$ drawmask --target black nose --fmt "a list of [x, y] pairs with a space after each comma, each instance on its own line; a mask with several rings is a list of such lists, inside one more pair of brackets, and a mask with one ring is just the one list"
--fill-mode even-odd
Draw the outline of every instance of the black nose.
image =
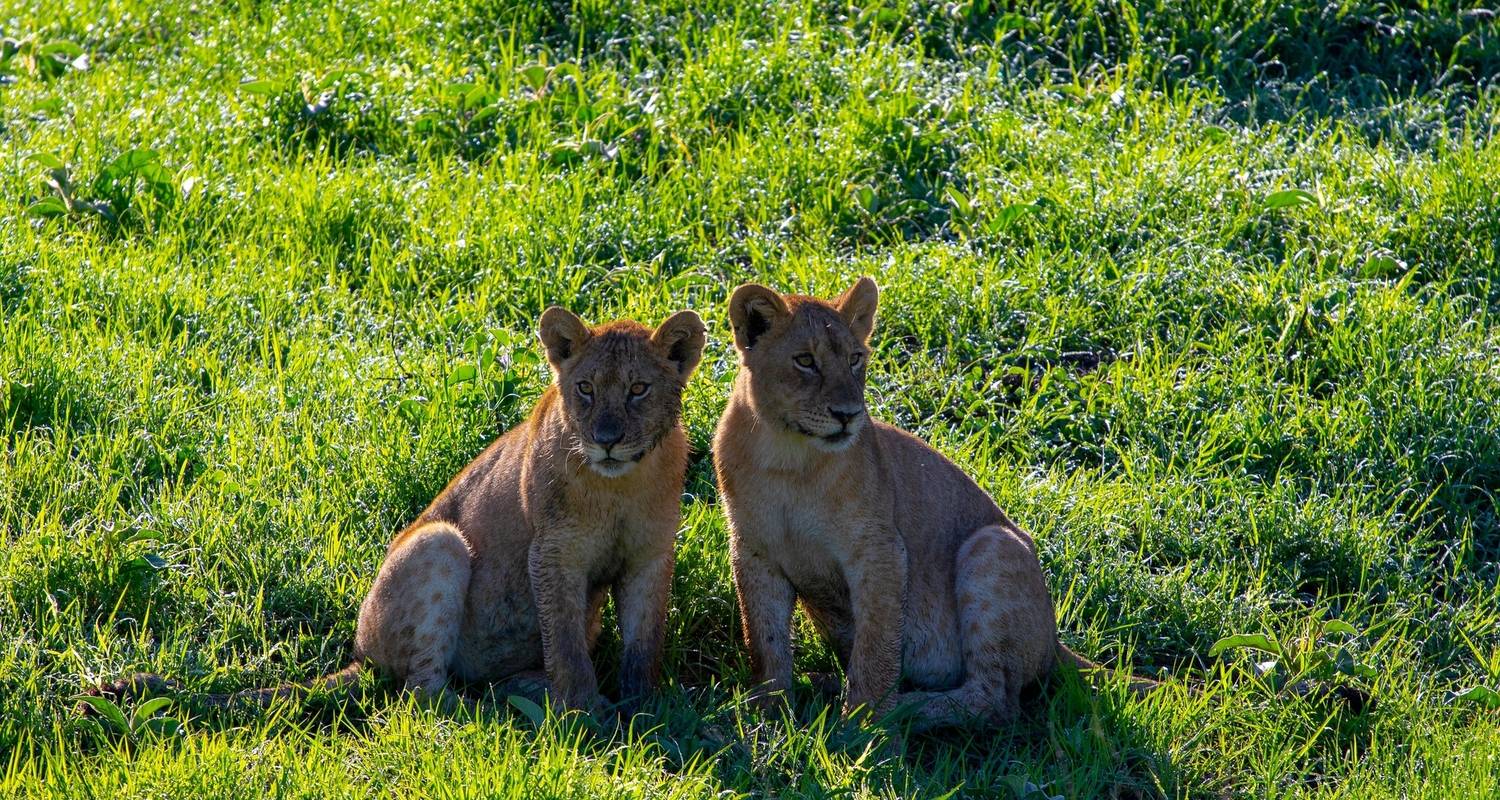
[[593, 428], [592, 438], [596, 444], [607, 449], [621, 441], [624, 433], [623, 426], [619, 420], [609, 416], [605, 416], [596, 421]]
[[863, 409], [858, 407], [829, 407], [828, 412], [832, 417], [842, 425], [846, 426], [862, 413]]

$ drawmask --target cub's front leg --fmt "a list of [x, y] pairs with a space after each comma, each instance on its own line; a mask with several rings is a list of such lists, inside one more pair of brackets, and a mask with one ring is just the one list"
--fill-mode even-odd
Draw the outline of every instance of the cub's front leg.
[[589, 539], [575, 530], [552, 530], [539, 533], [529, 551], [528, 570], [539, 620], [545, 671], [558, 700], [567, 708], [594, 712], [604, 707], [588, 646], [589, 605], [588, 598], [588, 577], [583, 567], [587, 562], [578, 544]]
[[625, 571], [613, 588], [616, 611], [619, 621], [623, 647], [620, 677], [622, 701], [632, 705], [656, 690], [658, 683], [669, 595], [674, 565], [674, 551], [669, 545], [664, 553], [643, 554], [626, 565]]
[[774, 702], [776, 693], [785, 693], [792, 686], [793, 668], [791, 645], [791, 622], [796, 596], [793, 586], [777, 564], [744, 540], [743, 535], [737, 531], [730, 541], [733, 572], [740, 608], [745, 642], [750, 655], [756, 702], [764, 707]]
[[854, 625], [854, 639], [847, 669], [847, 688], [843, 711], [847, 716], [861, 710], [878, 713], [887, 710], [892, 704], [901, 674], [908, 560], [904, 546], [894, 534], [877, 529], [871, 535], [854, 537], [856, 554], [845, 568]]

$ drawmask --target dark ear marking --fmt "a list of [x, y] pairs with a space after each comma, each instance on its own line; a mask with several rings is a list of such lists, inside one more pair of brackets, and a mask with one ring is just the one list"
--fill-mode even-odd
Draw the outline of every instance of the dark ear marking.
[[745, 329], [745, 338], [747, 343], [747, 347], [752, 346], [754, 342], [770, 328], [770, 323], [768, 319], [760, 313], [756, 313], [752, 310], [747, 317]]
[[743, 350], [749, 351], [761, 337], [770, 330], [789, 313], [785, 303], [781, 296], [773, 290], [757, 284], [747, 283], [737, 288], [729, 300], [731, 322], [734, 332], [736, 346]]
[[679, 378], [685, 381], [699, 363], [706, 340], [706, 327], [697, 313], [690, 310], [685, 310], [676, 313], [661, 324], [652, 334], [652, 342], [664, 351], [668, 360], [675, 364]]

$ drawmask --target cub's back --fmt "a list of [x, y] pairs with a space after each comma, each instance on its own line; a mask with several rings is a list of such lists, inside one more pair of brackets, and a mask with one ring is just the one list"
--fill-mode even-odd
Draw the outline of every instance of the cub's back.
[[933, 557], [950, 559], [964, 539], [981, 527], [998, 524], [1010, 527], [1011, 523], [991, 497], [956, 464], [921, 439], [887, 423], [872, 419], [877, 468], [884, 484], [880, 489], [887, 491], [891, 514], [897, 528], [905, 540], [910, 556], [924, 552]]

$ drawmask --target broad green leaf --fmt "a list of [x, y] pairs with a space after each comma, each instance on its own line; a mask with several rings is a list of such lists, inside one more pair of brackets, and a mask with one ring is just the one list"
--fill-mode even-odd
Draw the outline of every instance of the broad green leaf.
[[138, 729], [143, 723], [159, 712], [172, 705], [172, 699], [165, 697], [154, 697], [137, 706], [131, 718], [131, 729]]
[[697, 286], [712, 286], [716, 282], [708, 276], [697, 272], [686, 272], [677, 275], [667, 281], [667, 289], [674, 291], [678, 291]]
[[144, 149], [133, 149], [123, 153], [115, 158], [106, 168], [106, 172], [112, 171], [120, 176], [136, 174], [148, 166], [159, 162], [159, 155], [156, 150]]
[[397, 414], [411, 423], [418, 423], [425, 419], [426, 413], [426, 399], [419, 397], [410, 397], [402, 399], [397, 405]]
[[1407, 267], [1406, 263], [1387, 253], [1372, 253], [1367, 258], [1360, 271], [1360, 278], [1378, 278], [1392, 276], [1406, 271]]
[[477, 375], [477, 371], [475, 366], [471, 364], [459, 364], [450, 373], [447, 379], [447, 384], [451, 386], [473, 380]]
[[54, 40], [38, 48], [36, 55], [62, 59], [71, 61], [85, 54], [84, 48], [74, 43], [64, 40]]
[[557, 79], [564, 76], [571, 76], [576, 82], [581, 83], [583, 79], [583, 74], [580, 68], [575, 64], [571, 62], [561, 62], [551, 68], [549, 75], [549, 81]]
[[67, 207], [60, 199], [49, 198], [34, 203], [27, 207], [27, 213], [34, 216], [46, 218], [67, 214]]
[[158, 530], [147, 528], [138, 531], [132, 534], [125, 539], [125, 543], [131, 543], [147, 541], [158, 541], [166, 539], [164, 534]]
[[498, 96], [486, 87], [482, 86], [475, 86], [463, 96], [462, 105], [463, 110], [472, 110], [491, 105], [498, 100]]
[[1217, 144], [1230, 139], [1230, 134], [1225, 128], [1215, 125], [1206, 126], [1202, 131], [1202, 135], [1204, 139], [1210, 143]]
[[132, 560], [132, 564], [141, 563], [155, 571], [159, 571], [168, 567], [168, 562], [158, 554], [152, 553], [147, 553], [136, 559]]
[[281, 82], [264, 79], [257, 79], [255, 80], [246, 80], [241, 82], [238, 87], [242, 91], [252, 94], [261, 95], [266, 95], [273, 94], [282, 90], [284, 86]]
[[540, 706], [530, 699], [517, 695], [512, 695], [507, 698], [509, 703], [518, 710], [537, 727], [543, 726], [547, 715]]
[[518, 74], [533, 91], [539, 91], [545, 84], [549, 76], [549, 71], [543, 66], [537, 64], [533, 64], [518, 69]]
[[486, 106], [474, 114], [470, 121], [470, 125], [476, 125], [487, 121], [498, 116], [500, 112], [500, 106], [492, 104]]
[[461, 101], [468, 93], [476, 88], [477, 84], [470, 81], [463, 81], [446, 85], [440, 90], [440, 94], [446, 99], [452, 101]]
[[175, 183], [175, 174], [170, 170], [158, 162], [153, 162], [141, 166], [137, 173], [141, 178], [151, 184], [162, 187], [173, 187]]
[[94, 695], [82, 695], [73, 699], [89, 705], [99, 716], [115, 725], [119, 732], [128, 733], [130, 729], [124, 712], [113, 702], [105, 697]]
[[175, 736], [181, 732], [181, 723], [178, 719], [171, 717], [154, 717], [143, 722], [140, 728], [156, 736], [167, 737]]
[[1291, 189], [1275, 192], [1268, 196], [1264, 202], [1264, 207], [1269, 210], [1273, 210], [1292, 207], [1320, 205], [1317, 197], [1311, 193], [1300, 189]]
[[1279, 656], [1283, 656], [1283, 650], [1275, 640], [1265, 634], [1253, 633], [1251, 634], [1237, 634], [1222, 638], [1213, 645], [1208, 653], [1211, 658], [1231, 649], [1250, 649], [1268, 653]]
[[950, 203], [952, 203], [961, 216], [966, 218], [972, 214], [973, 206], [970, 200], [960, 191], [951, 185], [946, 188], [945, 192]]
[[50, 170], [66, 170], [65, 164], [57, 155], [47, 152], [37, 152], [28, 156], [32, 161]]
[[1451, 694], [1448, 701], [1452, 704], [1463, 704], [1476, 705], [1486, 708], [1500, 708], [1500, 692], [1483, 685], [1477, 685], [1468, 689]]
[[1322, 634], [1326, 636], [1333, 633], [1339, 633], [1351, 636], [1360, 636], [1358, 629], [1345, 621], [1334, 619], [1326, 622], [1322, 629]]
[[1036, 205], [1031, 203], [1009, 204], [1001, 208], [985, 227], [994, 234], [1007, 229], [1022, 218], [1036, 211]]
[[572, 140], [563, 140], [554, 144], [550, 155], [552, 163], [560, 166], [573, 163], [580, 160], [579, 143]]

